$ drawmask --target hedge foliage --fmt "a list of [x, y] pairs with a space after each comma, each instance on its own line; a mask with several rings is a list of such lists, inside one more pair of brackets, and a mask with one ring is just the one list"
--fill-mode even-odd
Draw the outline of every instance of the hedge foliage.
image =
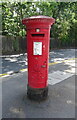
[[77, 2], [47, 2], [44, 1], [40, 2], [12, 2], [14, 3], [8, 2], [4, 2], [0, 3], [2, 4], [2, 34], [8, 36], [15, 36], [13, 37], [19, 36], [24, 37], [26, 33], [25, 31], [25, 27], [26, 26], [22, 25], [22, 19], [28, 17], [38, 15], [44, 15], [49, 16], [55, 18], [56, 21], [54, 25], [52, 26], [51, 31], [51, 38], [53, 38], [57, 41], [59, 41], [59, 47], [66, 45], [67, 46], [72, 46], [77, 45], [77, 41], [76, 43], [77, 37], [77, 22], [76, 18], [77, 18], [76, 10]]

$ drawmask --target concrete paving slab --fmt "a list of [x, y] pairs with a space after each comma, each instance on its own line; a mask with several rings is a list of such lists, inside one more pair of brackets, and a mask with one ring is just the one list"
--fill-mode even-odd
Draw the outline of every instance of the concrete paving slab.
[[52, 85], [56, 84], [64, 80], [65, 80], [70, 77], [74, 75], [73, 74], [64, 72], [58, 70], [58, 71], [50, 73], [51, 74], [47, 74], [49, 75], [48, 78], [48, 83]]

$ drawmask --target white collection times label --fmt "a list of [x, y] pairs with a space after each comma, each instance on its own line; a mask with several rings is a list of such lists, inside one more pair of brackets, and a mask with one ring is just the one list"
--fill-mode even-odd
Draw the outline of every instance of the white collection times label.
[[34, 42], [33, 45], [33, 55], [42, 55], [42, 42]]

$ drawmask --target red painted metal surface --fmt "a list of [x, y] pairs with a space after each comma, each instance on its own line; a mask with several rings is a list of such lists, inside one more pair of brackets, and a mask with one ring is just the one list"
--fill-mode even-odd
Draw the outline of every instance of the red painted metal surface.
[[[27, 33], [27, 45], [28, 61], [28, 85], [32, 88], [44, 88], [48, 86], [48, 66], [49, 54], [49, 50], [50, 34], [50, 29], [51, 25], [56, 21], [53, 18], [45, 16], [32, 16], [34, 17], [30, 17], [22, 20], [22, 23], [26, 25]], [[39, 42], [41, 44], [42, 48], [43, 49], [38, 48], [42, 51], [41, 52], [40, 54], [42, 55], [34, 55], [34, 42], [37, 42], [35, 43]], [[39, 30], [36, 30], [37, 29]]]

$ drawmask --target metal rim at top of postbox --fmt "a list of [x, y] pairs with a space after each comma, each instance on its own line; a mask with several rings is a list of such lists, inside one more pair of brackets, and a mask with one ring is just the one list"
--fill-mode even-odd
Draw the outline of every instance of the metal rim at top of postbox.
[[32, 26], [32, 27], [37, 25], [38, 26], [45, 24], [43, 25], [47, 26], [50, 25], [51, 26], [55, 21], [55, 19], [51, 17], [41, 15], [39, 16], [34, 16], [26, 18], [22, 20], [22, 23], [26, 25], [27, 28], [28, 26], [28, 28]]

